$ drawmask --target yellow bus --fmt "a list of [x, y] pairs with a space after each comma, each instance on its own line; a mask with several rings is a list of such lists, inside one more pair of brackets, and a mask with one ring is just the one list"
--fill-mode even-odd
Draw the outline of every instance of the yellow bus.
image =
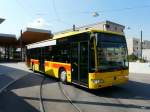
[[91, 29], [92, 30], [76, 31], [72, 31], [60, 34], [58, 34], [54, 35], [53, 39], [51, 39], [31, 44], [27, 45], [27, 61], [32, 70], [42, 72], [53, 77], [58, 78], [63, 82], [65, 83], [67, 82], [72, 83], [91, 89], [97, 89], [110, 86], [123, 84], [127, 82], [128, 81], [129, 67], [127, 56], [128, 55], [127, 48], [126, 40], [124, 35], [117, 33]]

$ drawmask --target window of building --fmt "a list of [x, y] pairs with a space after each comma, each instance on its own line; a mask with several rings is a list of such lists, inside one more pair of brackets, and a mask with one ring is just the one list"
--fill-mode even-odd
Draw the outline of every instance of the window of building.
[[110, 27], [110, 25], [106, 24], [106, 28], [109, 29]]

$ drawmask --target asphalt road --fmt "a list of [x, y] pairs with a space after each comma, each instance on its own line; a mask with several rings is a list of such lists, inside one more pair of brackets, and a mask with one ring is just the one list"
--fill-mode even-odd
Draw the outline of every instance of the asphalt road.
[[[149, 112], [150, 110], [150, 74], [130, 74], [130, 80], [127, 84], [120, 86], [110, 87], [94, 91], [91, 91], [84, 88], [73, 85], [63, 85], [63, 88], [65, 92], [69, 97], [72, 101], [72, 103], [78, 107], [82, 112], [99, 112], [97, 111], [104, 112]], [[41, 108], [40, 101], [39, 102], [40, 90], [40, 84], [43, 78], [43, 77], [39, 75], [34, 73], [30, 74], [19, 80], [8, 88], [7, 87], [7, 91], [2, 92], [0, 95], [0, 112], [40, 112]], [[77, 111], [64, 96], [60, 90], [59, 83], [60, 82], [55, 79], [50, 77], [51, 78], [46, 78], [43, 85], [43, 99], [44, 107], [46, 112], [75, 112]], [[11, 68], [10, 65], [8, 71], [10, 70], [11, 73]]]
[[0, 63], [0, 92], [4, 90], [3, 89], [7, 88], [5, 87], [7, 86], [19, 79], [31, 73], [31, 71], [30, 71], [26, 68], [24, 63]]

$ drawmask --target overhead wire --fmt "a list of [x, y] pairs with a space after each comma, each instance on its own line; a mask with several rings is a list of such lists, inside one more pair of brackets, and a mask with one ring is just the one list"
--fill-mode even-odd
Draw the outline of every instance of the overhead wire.
[[[128, 7], [127, 7], [115, 9], [101, 10], [102, 11], [96, 10], [98, 11], [94, 10], [96, 11], [77, 11], [65, 12], [61, 12], [61, 14], [66, 13], [71, 13], [76, 14], [74, 13], [81, 14], [90, 14], [94, 12], [101, 13], [108, 13], [117, 12], [128, 11], [136, 9], [150, 8], [150, 5], [140, 5], [142, 6]], [[66, 22], [62, 21], [62, 20], [57, 10], [55, 0], [52, 0], [52, 5], [55, 15], [57, 19], [55, 19], [56, 21], [65, 23], [66, 25]], [[16, 1], [20, 7], [22, 7], [29, 16], [30, 18], [31, 16], [31, 12], [28, 12], [28, 9], [22, 5], [22, 3], [18, 0], [16, 0]]]
[[[110, 9], [98, 11], [99, 10], [95, 11], [97, 10], [93, 11], [79, 11], [75, 12], [77, 11], [65, 12], [61, 12], [61, 14], [69, 13], [73, 14], [72, 13], [75, 15], [76, 14], [90, 14], [90, 15], [94, 12], [103, 14], [104, 13], [109, 13], [120, 12], [133, 10], [137, 9], [150, 8], [150, 5], [140, 5], [142, 6], [128, 7], [121, 8], [115, 9]], [[52, 5], [54, 12], [54, 13], [56, 17], [57, 18], [52, 21], [54, 21], [65, 24], [65, 25], [69, 25], [69, 26], [73, 24], [66, 22], [63, 20], [62, 19], [59, 14], [57, 10], [57, 9], [56, 5], [55, 0], [52, 0]], [[20, 7], [22, 7], [28, 16], [29, 17], [32, 19], [34, 19], [32, 18], [36, 15], [32, 13], [32, 15], [30, 11], [29, 13], [29, 10], [25, 7], [24, 6], [19, 0], [16, 0], [16, 1]]]
[[97, 11], [100, 12], [107, 12], [105, 13], [110, 12], [115, 12], [128, 11], [137, 9], [150, 8], [150, 5], [143, 5], [143, 6], [129, 7], [122, 8], [116, 9], [112, 9], [101, 11]]
[[29, 13], [29, 10], [18, 0], [16, 0], [16, 2], [18, 5], [18, 6], [22, 8], [26, 14], [30, 19], [33, 19], [34, 15], [32, 12], [32, 15], [30, 11]]
[[[118, 8], [118, 9], [106, 9], [106, 10], [101, 10], [100, 12], [99, 10], [95, 10], [95, 11], [71, 11], [71, 12], [64, 12], [64, 13], [72, 13], [73, 12], [74, 15], [76, 12], [77, 14], [90, 14], [94, 12], [98, 12], [98, 13], [112, 13], [112, 12], [130, 11], [130, 10], [135, 10], [135, 9], [144, 9], [144, 8], [150, 8], [150, 5], [141, 5], [141, 6], [136, 6], [136, 7], [124, 7], [124, 8]], [[63, 13], [63, 12], [62, 13]]]
[[52, 5], [54, 10], [55, 16], [56, 14], [56, 19], [53, 21], [56, 21], [62, 23], [66, 25], [66, 24], [71, 25], [71, 24], [62, 20], [57, 11], [56, 4], [55, 5], [55, 0], [52, 0]]

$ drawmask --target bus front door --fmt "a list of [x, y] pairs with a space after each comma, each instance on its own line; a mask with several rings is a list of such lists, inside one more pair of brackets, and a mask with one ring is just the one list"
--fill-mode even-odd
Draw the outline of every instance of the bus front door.
[[72, 82], [77, 83], [79, 79], [78, 68], [78, 59], [79, 61], [78, 52], [78, 43], [73, 43], [71, 47], [71, 72]]
[[80, 43], [75, 43], [72, 45], [71, 52], [72, 71], [71, 75], [72, 73], [72, 82], [84, 85], [87, 85], [88, 83], [88, 42], [78, 42]]
[[89, 54], [88, 46], [88, 42], [86, 41], [84, 42], [80, 42], [79, 49], [80, 50], [79, 53], [79, 79], [81, 84], [86, 85], [88, 84], [88, 69], [89, 67], [88, 64], [89, 66], [88, 62], [89, 58], [88, 60], [89, 55], [88, 52]]

